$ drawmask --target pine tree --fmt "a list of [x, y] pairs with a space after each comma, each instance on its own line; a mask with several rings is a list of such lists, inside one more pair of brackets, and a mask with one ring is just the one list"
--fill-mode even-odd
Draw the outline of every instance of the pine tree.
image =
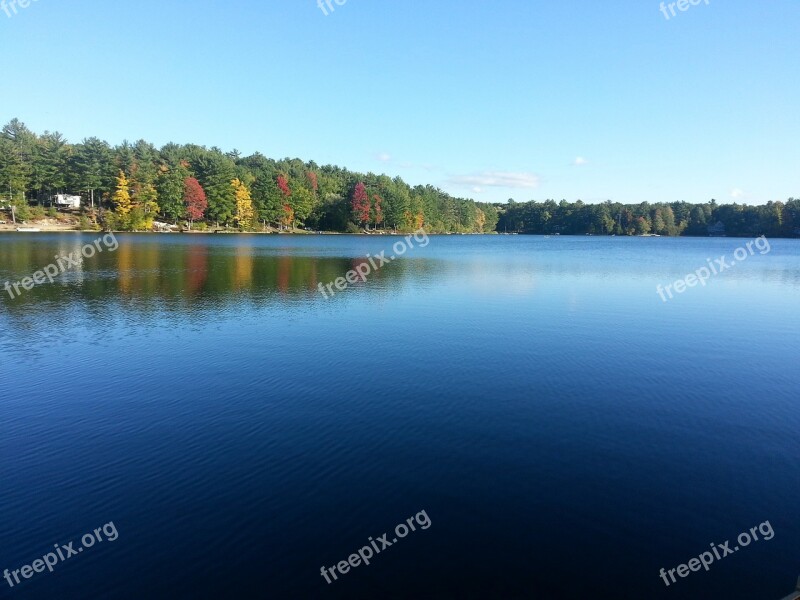
[[185, 215], [184, 195], [185, 189], [185, 180], [189, 176], [189, 172], [186, 167], [180, 164], [175, 167], [170, 167], [165, 164], [160, 169], [156, 182], [156, 187], [158, 194], [158, 201], [161, 210], [166, 218], [177, 221]]

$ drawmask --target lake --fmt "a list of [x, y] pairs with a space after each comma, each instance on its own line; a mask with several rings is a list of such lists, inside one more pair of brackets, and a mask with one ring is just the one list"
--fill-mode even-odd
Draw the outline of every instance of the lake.
[[[747, 244], [745, 239], [482, 236], [431, 236], [340, 291], [334, 282], [404, 239], [398, 236], [117, 235], [118, 246], [85, 258], [53, 280], [0, 301], [0, 569], [15, 570], [112, 521], [119, 534], [13, 586], [0, 579], [1, 598], [300, 598], [779, 599], [791, 591], [800, 572], [800, 406], [800, 240], [769, 240], [770, 246], [664, 302], [657, 291]], [[99, 234], [0, 235], [0, 284], [17, 282], [98, 238]], [[774, 533], [666, 586], [659, 572], [672, 569], [768, 521]], [[374, 552], [369, 565], [345, 566], [329, 584], [321, 570], [344, 562], [386, 534], [390, 545]]]

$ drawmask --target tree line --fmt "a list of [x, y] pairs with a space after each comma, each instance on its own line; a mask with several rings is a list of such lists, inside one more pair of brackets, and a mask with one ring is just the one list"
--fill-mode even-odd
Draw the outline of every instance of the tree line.
[[495, 231], [499, 213], [494, 205], [452, 196], [431, 185], [410, 186], [399, 177], [353, 172], [340, 167], [293, 159], [273, 160], [259, 153], [244, 157], [237, 151], [225, 152], [215, 147], [169, 143], [159, 149], [144, 140], [112, 146], [94, 136], [72, 145], [58, 132], [34, 133], [15, 118], [0, 131], [0, 200], [24, 215], [33, 206], [49, 206], [55, 193], [80, 194], [86, 212], [99, 226], [116, 230], [150, 230], [155, 222], [187, 223], [201, 229], [211, 225], [250, 231], [271, 228], [294, 230], [299, 227], [316, 230], [348, 232], [383, 230], [411, 231], [424, 226], [428, 232], [482, 233]]
[[410, 186], [399, 177], [353, 172], [343, 168], [295, 159], [273, 160], [259, 153], [244, 157], [236, 150], [229, 152], [197, 145], [168, 143], [159, 149], [144, 140], [112, 146], [94, 136], [72, 145], [59, 132], [34, 133], [16, 118], [0, 130], [0, 204], [14, 207], [21, 219], [50, 204], [55, 193], [81, 195], [84, 207], [82, 221], [115, 230], [151, 230], [155, 221], [178, 223], [201, 229], [211, 226], [236, 228], [244, 231], [299, 228], [345, 232], [372, 230], [413, 231], [423, 226], [429, 233], [500, 233], [624, 235], [705, 236], [711, 233], [739, 236], [790, 237], [800, 235], [800, 199], [755, 206], [717, 203], [692, 204], [688, 202], [624, 204], [608, 201], [598, 205], [563, 201], [486, 203], [454, 197], [431, 185]]
[[685, 202], [659, 203], [642, 202], [631, 206], [609, 201], [599, 204], [586, 204], [581, 201], [571, 203], [564, 200], [558, 203], [554, 201], [519, 203], [511, 200], [502, 208], [497, 227], [498, 231], [534, 234], [610, 235], [631, 236], [635, 235], [696, 236], [720, 235], [741, 236], [795, 237], [800, 235], [800, 199], [790, 198], [786, 203], [769, 201], [766, 205], [753, 206], [742, 204], [719, 205], [715, 200], [702, 204], [693, 204]]

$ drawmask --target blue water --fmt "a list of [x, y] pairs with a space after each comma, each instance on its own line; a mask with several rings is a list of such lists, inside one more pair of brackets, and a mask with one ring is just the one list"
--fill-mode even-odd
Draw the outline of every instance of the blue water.
[[[0, 578], [0, 598], [305, 598], [778, 599], [791, 591], [800, 572], [800, 441], [800, 340], [800, 240], [770, 240], [770, 248], [664, 303], [655, 290], [731, 253], [748, 240], [505, 236], [435, 236], [328, 300], [317, 290], [402, 238], [396, 237], [119, 235], [119, 249], [90, 258], [55, 281], [0, 302], [0, 569], [16, 569], [112, 520], [120, 535], [12, 587]], [[21, 280], [96, 235], [0, 235], [0, 282]], [[775, 538], [757, 542], [667, 587], [658, 570], [671, 569], [769, 520]], [[358, 550], [423, 510], [431, 522], [328, 585], [320, 573]]]

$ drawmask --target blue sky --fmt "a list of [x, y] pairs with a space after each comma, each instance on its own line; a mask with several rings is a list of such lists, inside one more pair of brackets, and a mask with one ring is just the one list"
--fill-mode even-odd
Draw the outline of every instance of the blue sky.
[[629, 202], [681, 200], [760, 203], [800, 196], [800, 4], [795, 0], [709, 0], [666, 19], [655, 0], [556, 1], [506, 0], [348, 0], [326, 16], [314, 0], [155, 1], [37, 0], [10, 17], [0, 10], [0, 50], [3, 62], [0, 121], [18, 117], [36, 131], [58, 130], [74, 143], [94, 134], [112, 143], [143, 138], [159, 146], [167, 142], [191, 142], [280, 158], [288, 156], [403, 177], [409, 183], [432, 183], [453, 194], [488, 201], [556, 199]]

